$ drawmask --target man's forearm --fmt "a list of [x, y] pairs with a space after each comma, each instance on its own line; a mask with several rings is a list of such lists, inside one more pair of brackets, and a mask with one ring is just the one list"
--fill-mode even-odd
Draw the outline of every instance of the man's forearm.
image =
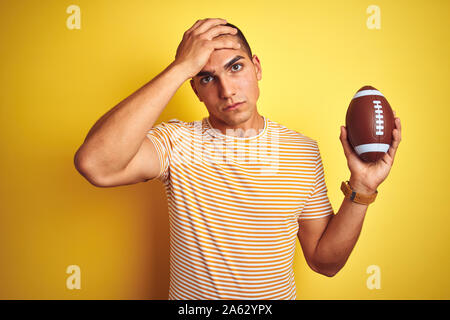
[[[339, 271], [345, 264], [359, 237], [368, 206], [352, 202], [349, 198], [344, 198], [340, 208], [336, 215], [331, 218], [315, 250], [314, 259], [316, 266], [327, 274], [333, 275]], [[374, 191], [362, 189], [352, 188], [357, 192], [369, 194]]]
[[125, 99], [98, 120], [96, 124], [92, 127], [83, 144], [79, 149], [75, 157], [75, 163], [94, 171], [97, 176], [106, 175], [123, 169], [131, 160], [139, 149], [147, 133], [152, 127], [163, 110], [180, 86], [189, 78], [181, 65], [177, 65], [173, 63], [149, 82]]

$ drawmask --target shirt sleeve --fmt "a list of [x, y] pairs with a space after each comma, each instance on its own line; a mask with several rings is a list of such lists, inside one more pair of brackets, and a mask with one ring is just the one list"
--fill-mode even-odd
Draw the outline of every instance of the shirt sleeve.
[[179, 129], [183, 122], [176, 119], [172, 119], [167, 122], [163, 122], [155, 126], [147, 132], [147, 137], [154, 145], [157, 152], [158, 157], [160, 165], [160, 170], [158, 174], [155, 178], [163, 182], [168, 181], [170, 173], [170, 168], [173, 156], [174, 151], [174, 147], [179, 139], [178, 139], [180, 131]]
[[321, 218], [329, 215], [334, 214], [330, 201], [327, 194], [327, 187], [325, 181], [324, 169], [323, 166], [319, 148], [316, 141], [316, 146], [317, 152], [315, 162], [316, 162], [315, 169], [315, 181], [314, 188], [303, 209], [299, 216], [299, 219], [312, 219]]

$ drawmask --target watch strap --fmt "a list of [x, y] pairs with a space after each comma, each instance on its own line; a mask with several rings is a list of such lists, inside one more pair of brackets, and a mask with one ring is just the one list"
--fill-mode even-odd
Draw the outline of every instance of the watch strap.
[[375, 201], [378, 191], [370, 195], [363, 194], [353, 191], [349, 184], [349, 181], [343, 181], [341, 185], [341, 189], [343, 192], [346, 198], [348, 198], [353, 202], [361, 204], [367, 205]]

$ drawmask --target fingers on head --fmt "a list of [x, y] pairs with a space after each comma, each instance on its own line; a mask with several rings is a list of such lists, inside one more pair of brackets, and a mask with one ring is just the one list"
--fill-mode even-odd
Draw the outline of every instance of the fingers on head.
[[184, 32], [184, 37], [188, 35], [194, 30], [198, 27], [198, 25], [204, 20], [197, 20], [189, 29]]
[[194, 35], [203, 33], [210, 29], [212, 27], [219, 25], [223, 25], [227, 23], [227, 21], [223, 19], [215, 18], [207, 18], [209, 19], [200, 20], [195, 23], [198, 25], [194, 25], [191, 29], [191, 33], [195, 34]]
[[224, 37], [220, 36], [222, 37], [218, 37], [215, 39], [211, 40], [215, 49], [229, 48], [234, 49], [239, 49], [240, 47], [240, 43], [228, 37]]
[[200, 37], [205, 39], [210, 40], [218, 36], [224, 35], [225, 36], [232, 36], [236, 34], [237, 33], [237, 29], [232, 27], [226, 26], [215, 26], [204, 33], [200, 35]]

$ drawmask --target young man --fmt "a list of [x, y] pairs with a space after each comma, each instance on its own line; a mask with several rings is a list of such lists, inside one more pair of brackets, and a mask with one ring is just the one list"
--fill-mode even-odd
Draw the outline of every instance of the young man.
[[[256, 104], [259, 96], [258, 82], [261, 78], [261, 66], [258, 57], [252, 54], [249, 45], [240, 31], [222, 19], [205, 19], [198, 21], [185, 32], [174, 61], [160, 74], [108, 112], [95, 124], [75, 156], [75, 164], [80, 173], [93, 184], [100, 187], [110, 187], [147, 181], [156, 178], [164, 183], [168, 197], [170, 228], [170, 280], [169, 299], [296, 299], [296, 289], [292, 265], [297, 235], [308, 265], [316, 272], [331, 277], [343, 267], [359, 236], [368, 204], [358, 203], [345, 197], [338, 212], [334, 213], [328, 198], [320, 152], [316, 141], [259, 115]], [[348, 144], [345, 127], [341, 127], [340, 138], [350, 171], [349, 183], [354, 192], [371, 197], [389, 172], [400, 140], [400, 121], [397, 117], [393, 144], [383, 159], [374, 164], [363, 163]], [[178, 88], [188, 79], [196, 95], [206, 106], [209, 116], [200, 121], [186, 122], [175, 119], [153, 127], [155, 122]]]

